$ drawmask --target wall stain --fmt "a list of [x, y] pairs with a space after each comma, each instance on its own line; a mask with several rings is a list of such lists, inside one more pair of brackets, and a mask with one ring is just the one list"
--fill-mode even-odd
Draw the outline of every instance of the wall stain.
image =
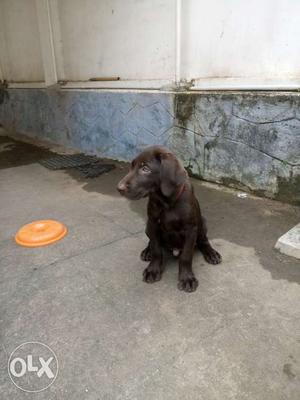
[[215, 138], [214, 139], [209, 141], [206, 144], [205, 142], [204, 149], [209, 151], [210, 150], [214, 148], [218, 145], [217, 137]]
[[[247, 174], [243, 174], [244, 179], [240, 180], [233, 176], [221, 176], [211, 180], [227, 186], [248, 192], [261, 197], [271, 197], [277, 200], [286, 202], [300, 206], [300, 176], [291, 176], [288, 178], [281, 177], [277, 171], [277, 184], [278, 190], [271, 194], [269, 189], [254, 189], [257, 184], [255, 175]], [[186, 131], [191, 131], [192, 136], [198, 134], [194, 130], [195, 114], [201, 112], [196, 105], [202, 94], [192, 93], [189, 92], [185, 93], [174, 93], [175, 99], [174, 104], [176, 125]], [[213, 139], [207, 140], [204, 144], [204, 171], [205, 166], [209, 164], [210, 154], [218, 145], [220, 138], [225, 136], [230, 117], [224, 113], [221, 119], [222, 107], [216, 111], [215, 118], [210, 121], [207, 127], [209, 132], [203, 132], [203, 137], [209, 137], [209, 133], [214, 133], [216, 120], [220, 126], [220, 132]], [[265, 137], [268, 139], [268, 144], [273, 144], [279, 136], [278, 127], [271, 124], [288, 120], [295, 118], [293, 116], [286, 118], [280, 118], [276, 115], [275, 121], [255, 121], [256, 125], [270, 124], [270, 135]], [[198, 165], [196, 157], [191, 157], [186, 168], [190, 176], [206, 180], [205, 175], [195, 171], [195, 163]], [[249, 99], [246, 95], [247, 106], [254, 109], [260, 109], [260, 107], [257, 96], [253, 95]], [[261, 152], [277, 160], [277, 158], [270, 155], [262, 151], [257, 143], [252, 146], [247, 143], [241, 143], [258, 152]], [[286, 97], [277, 96], [266, 100], [267, 105], [271, 105], [277, 100], [287, 102]], [[219, 99], [223, 100], [223, 95], [207, 94], [208, 100], [216, 101]], [[205, 119], [205, 107], [202, 114], [197, 116], [197, 121], [201, 117]], [[239, 118], [248, 123], [253, 123], [247, 118]], [[285, 165], [289, 165], [288, 161], [279, 160]], [[244, 182], [251, 182], [251, 187], [247, 184]], [[290, 100], [290, 109], [292, 106], [292, 101]], [[229, 98], [233, 98], [232, 93]], [[242, 108], [242, 103], [238, 105]], [[216, 148], [215, 152], [219, 151]]]
[[4, 101], [9, 99], [9, 94], [7, 89], [8, 85], [7, 85], [6, 81], [2, 81], [4, 82], [0, 82], [0, 105], [4, 103], [4, 102], [6, 102]]
[[287, 202], [295, 205], [300, 206], [300, 175], [296, 175], [298, 176], [292, 176], [289, 178], [284, 178], [279, 176], [277, 177], [278, 187], [278, 191], [275, 196], [275, 199], [285, 202]]
[[196, 95], [191, 94], [179, 93], [175, 93], [175, 97], [174, 101], [175, 107], [175, 119], [178, 126], [186, 128], [188, 123], [190, 119], [194, 114], [195, 113], [195, 109]]

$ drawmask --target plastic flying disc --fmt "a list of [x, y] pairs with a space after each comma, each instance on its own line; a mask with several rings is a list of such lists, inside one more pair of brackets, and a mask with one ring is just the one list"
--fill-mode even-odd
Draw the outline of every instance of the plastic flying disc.
[[15, 237], [16, 242], [21, 246], [30, 247], [35, 247], [44, 246], [55, 242], [60, 240], [66, 235], [67, 231], [66, 226], [59, 222], [54, 220], [40, 220], [27, 224], [20, 228]]

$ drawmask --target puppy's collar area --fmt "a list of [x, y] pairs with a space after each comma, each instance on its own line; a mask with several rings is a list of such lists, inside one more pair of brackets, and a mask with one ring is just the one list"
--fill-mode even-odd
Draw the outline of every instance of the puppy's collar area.
[[154, 192], [149, 195], [152, 196], [155, 198], [163, 205], [163, 207], [168, 209], [173, 207], [175, 204], [180, 198], [185, 191], [187, 187], [187, 183], [185, 182], [179, 187], [176, 194], [175, 194], [171, 197], [166, 197], [160, 192], [161, 193]]
[[174, 202], [177, 202], [185, 190], [186, 189], [186, 185], [184, 182], [179, 189], [176, 195]]

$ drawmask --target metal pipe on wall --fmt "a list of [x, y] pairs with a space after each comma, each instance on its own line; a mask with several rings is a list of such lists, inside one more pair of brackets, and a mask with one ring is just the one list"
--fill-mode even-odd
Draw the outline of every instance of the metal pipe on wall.
[[175, 22], [175, 74], [175, 84], [179, 86], [181, 79], [181, 13], [182, 7], [181, 0], [176, 0], [176, 8], [175, 15], [176, 13]]

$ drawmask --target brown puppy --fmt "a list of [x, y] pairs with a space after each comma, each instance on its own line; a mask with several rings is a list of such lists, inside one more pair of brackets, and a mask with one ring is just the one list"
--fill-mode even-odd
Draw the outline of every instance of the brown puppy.
[[179, 256], [179, 277], [178, 288], [187, 292], [192, 292], [196, 290], [198, 282], [193, 273], [192, 264], [194, 249], [196, 245], [203, 254], [206, 261], [212, 264], [217, 264], [221, 262], [221, 256], [210, 244], [207, 237], [207, 231], [204, 220], [201, 215], [200, 208], [188, 176], [180, 161], [165, 147], [155, 146], [147, 149], [132, 161], [130, 171], [119, 183], [117, 188], [120, 193], [129, 199], [134, 200], [149, 196], [148, 207], [148, 217], [146, 233], [149, 238], [149, 244], [141, 253], [142, 260], [150, 262], [143, 274], [145, 282], [152, 283], [160, 280], [163, 270], [163, 249], [170, 251]]

